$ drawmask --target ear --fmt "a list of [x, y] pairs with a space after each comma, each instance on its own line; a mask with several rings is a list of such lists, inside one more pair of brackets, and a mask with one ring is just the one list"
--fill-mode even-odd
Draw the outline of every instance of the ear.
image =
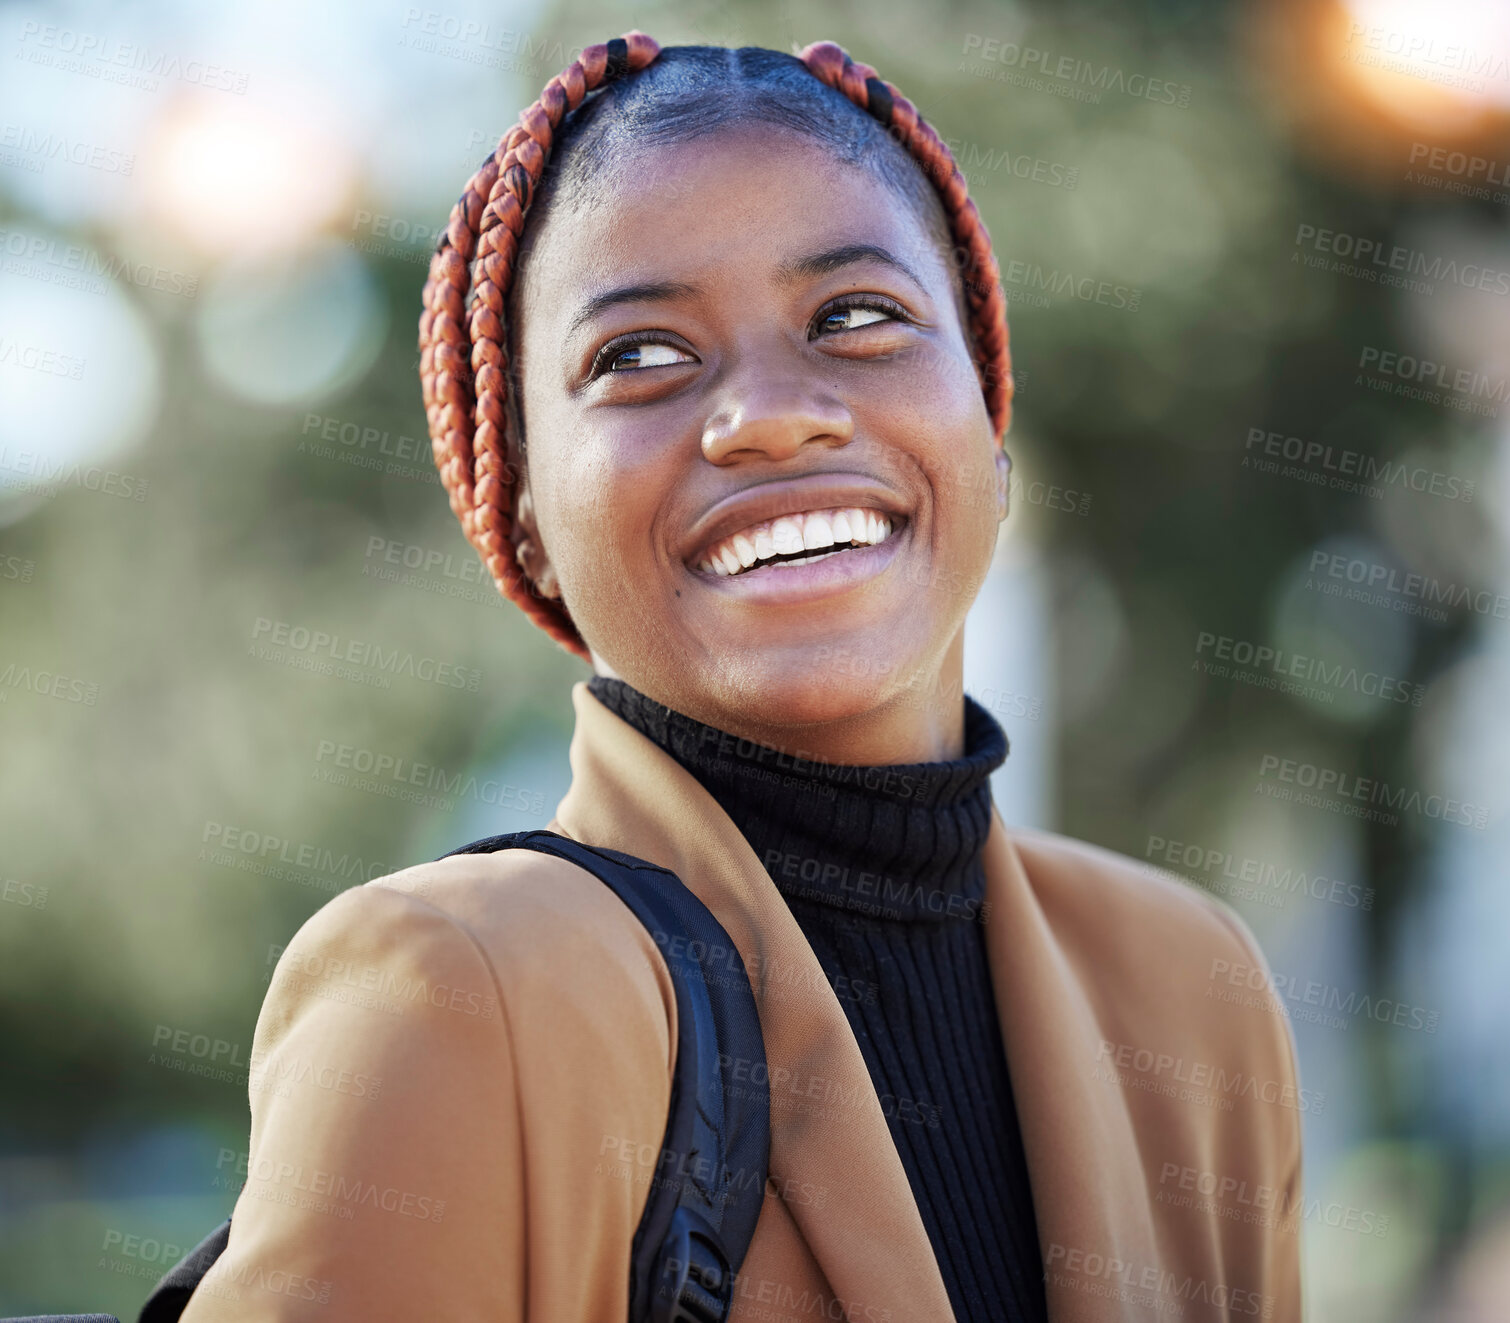
[[522, 477], [515, 502], [512, 537], [514, 543], [516, 560], [523, 572], [533, 595], [560, 600], [562, 595], [554, 569], [543, 546], [536, 522], [531, 494], [527, 479]]
[[998, 521], [1005, 520], [1008, 514], [1010, 498], [1010, 479], [1012, 464], [1010, 456], [998, 446], [995, 455], [995, 464], [997, 483], [997, 497]]

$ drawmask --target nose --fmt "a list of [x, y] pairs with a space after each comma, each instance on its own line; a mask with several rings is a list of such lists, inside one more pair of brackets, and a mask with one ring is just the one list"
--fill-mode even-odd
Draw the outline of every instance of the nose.
[[700, 447], [708, 461], [723, 465], [758, 456], [780, 461], [794, 456], [809, 442], [836, 447], [847, 444], [854, 436], [854, 420], [847, 405], [821, 383], [804, 381], [796, 376], [751, 375], [733, 384], [705, 423]]

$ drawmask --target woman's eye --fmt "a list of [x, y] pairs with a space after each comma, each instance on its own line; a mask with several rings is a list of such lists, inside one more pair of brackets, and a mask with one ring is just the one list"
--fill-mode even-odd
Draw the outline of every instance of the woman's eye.
[[682, 362], [693, 362], [692, 356], [670, 345], [652, 342], [628, 345], [616, 353], [608, 360], [607, 371], [622, 371], [670, 365]]
[[819, 318], [817, 326], [820, 333], [831, 333], [851, 330], [883, 320], [894, 320], [893, 314], [881, 308], [864, 306], [859, 306], [834, 310]]

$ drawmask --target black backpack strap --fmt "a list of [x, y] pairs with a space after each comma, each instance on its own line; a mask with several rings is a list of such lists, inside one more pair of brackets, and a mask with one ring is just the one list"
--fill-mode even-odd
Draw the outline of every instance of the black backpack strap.
[[20, 1316], [0, 1318], [0, 1323], [121, 1323], [116, 1315], [92, 1314], [43, 1315]]
[[177, 1323], [193, 1292], [210, 1267], [225, 1249], [228, 1242], [231, 1220], [227, 1217], [160, 1280], [144, 1304], [138, 1318], [138, 1323]]
[[587, 846], [541, 828], [485, 838], [448, 854], [487, 853], [524, 847], [564, 858], [594, 874], [617, 894], [653, 936], [671, 973], [677, 1001], [678, 1040], [669, 1114], [660, 1161], [631, 1247], [630, 1323], [723, 1323], [732, 1308], [735, 1275], [743, 1264], [763, 1203], [769, 1163], [769, 1087], [763, 1039], [753, 993], [739, 952], [719, 921], [673, 872], [622, 852]]

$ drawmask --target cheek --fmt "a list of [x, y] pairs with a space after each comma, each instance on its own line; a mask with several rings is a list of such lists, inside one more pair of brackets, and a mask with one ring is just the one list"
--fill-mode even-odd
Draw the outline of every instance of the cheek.
[[963, 619], [988, 573], [998, 534], [995, 444], [984, 399], [972, 364], [961, 355], [937, 356], [907, 384], [906, 400], [897, 400], [887, 426], [898, 445], [905, 445], [922, 469], [930, 492], [929, 521], [917, 530], [927, 549], [928, 562], [915, 568], [915, 587], [924, 590], [935, 617], [954, 624]]
[[578, 425], [559, 435], [575, 436], [571, 444], [551, 445], [548, 484], [535, 490], [541, 534], [569, 607], [586, 622], [595, 616], [620, 612], [639, 586], [650, 582], [648, 558], [653, 546], [650, 527], [658, 502], [652, 474], [631, 461], [634, 449], [593, 435]]
[[924, 530], [938, 550], [958, 552], [977, 545], [983, 536], [989, 538], [996, 523], [995, 445], [988, 412], [976, 374], [962, 346], [928, 346], [916, 352], [903, 371], [889, 375], [884, 389], [869, 395], [864, 405], [868, 426], [897, 451], [909, 455], [924, 473], [932, 494], [933, 526]]

